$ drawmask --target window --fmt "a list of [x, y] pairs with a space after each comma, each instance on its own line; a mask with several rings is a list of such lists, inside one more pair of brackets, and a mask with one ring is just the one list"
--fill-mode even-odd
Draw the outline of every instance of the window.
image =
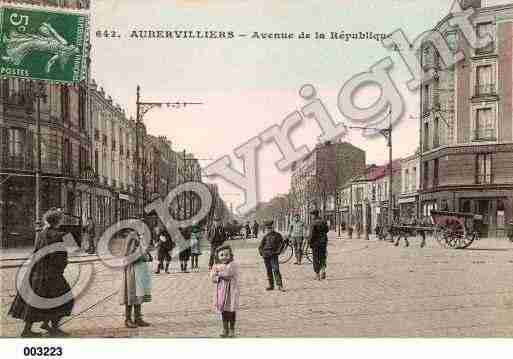
[[424, 141], [423, 145], [424, 147], [424, 151], [428, 151], [430, 148], [430, 140], [429, 127], [429, 123], [425, 122], [427, 123], [424, 123]]
[[438, 187], [439, 183], [439, 159], [435, 159], [433, 165], [433, 186], [434, 188]]
[[99, 173], [99, 155], [98, 150], [95, 150], [95, 174], [98, 175]]
[[455, 32], [451, 32], [446, 35], [446, 39], [449, 49], [454, 52], [457, 52], [459, 47], [458, 40], [458, 34]]
[[492, 183], [493, 178], [492, 177], [492, 154], [478, 154], [476, 158], [476, 184], [488, 184]]
[[475, 96], [490, 95], [495, 94], [495, 85], [493, 79], [493, 69], [492, 65], [480, 65], [482, 66], [477, 66], [476, 71], [476, 79]]
[[481, 108], [476, 111], [475, 132], [474, 137], [476, 140], [493, 139], [495, 138], [495, 128], [494, 122], [493, 113], [491, 108]]
[[72, 175], [73, 165], [73, 146], [72, 142], [68, 139], [64, 140], [63, 156], [63, 160], [64, 174], [68, 175]]
[[64, 121], [69, 121], [69, 90], [68, 86], [64, 85], [61, 85], [61, 112], [63, 120]]
[[84, 89], [83, 86], [80, 86], [79, 91], [79, 127], [82, 131], [86, 129], [86, 101], [87, 99], [85, 87]]
[[410, 190], [410, 174], [408, 169], [406, 169], [404, 173], [404, 193], [408, 193]]
[[425, 84], [424, 86], [423, 97], [423, 110], [424, 114], [427, 114], [431, 109], [431, 87], [429, 84]]
[[481, 39], [483, 40], [480, 41], [486, 41], [482, 39], [485, 39], [488, 35], [490, 36], [492, 40], [488, 45], [478, 49], [476, 49], [476, 53], [484, 53], [493, 52], [495, 48], [494, 41], [495, 36], [494, 35], [494, 31], [493, 24], [490, 22], [486, 23], [483, 23], [477, 24], [476, 29], [477, 36]]
[[423, 166], [424, 166], [423, 171], [423, 188], [426, 189], [430, 187], [428, 185], [429, 181], [429, 163], [427, 162], [425, 162]]
[[10, 157], [22, 157], [23, 155], [25, 131], [23, 129], [15, 128], [10, 128], [8, 131], [8, 144], [9, 152], [8, 152]]
[[433, 148], [436, 148], [440, 146], [439, 131], [439, 121], [438, 117], [436, 117], [434, 118], [433, 127]]

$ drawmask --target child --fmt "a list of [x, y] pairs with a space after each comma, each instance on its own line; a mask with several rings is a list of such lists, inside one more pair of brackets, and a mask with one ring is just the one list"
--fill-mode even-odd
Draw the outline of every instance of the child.
[[181, 230], [181, 231], [184, 241], [184, 243], [182, 243], [182, 247], [180, 248], [179, 257], [181, 269], [182, 274], [183, 273], [188, 273], [187, 268], [188, 262], [190, 258], [191, 254], [190, 242], [191, 236], [191, 232], [190, 228], [185, 228]]
[[198, 258], [201, 254], [200, 242], [201, 240], [201, 230], [199, 226], [195, 225], [194, 225], [192, 229], [191, 238], [191, 267], [193, 271], [199, 271], [198, 260]]
[[224, 338], [230, 337], [231, 338], [235, 337], [235, 331], [236, 313], [239, 307], [239, 298], [240, 294], [239, 281], [239, 265], [234, 260], [233, 252], [231, 246], [222, 246], [217, 249], [216, 258], [217, 264], [212, 267], [211, 276], [213, 282], [217, 284], [216, 290], [214, 298], [214, 303], [216, 311], [221, 314], [223, 325], [223, 331], [220, 336]]
[[[165, 272], [169, 274], [169, 269], [171, 258], [170, 252], [173, 248], [173, 243], [166, 229], [163, 229], [159, 226], [156, 232], [157, 237], [158, 255], [158, 261], [159, 261], [157, 269], [155, 273], [160, 275], [160, 270], [165, 268]], [[165, 261], [165, 267], [163, 266]]]

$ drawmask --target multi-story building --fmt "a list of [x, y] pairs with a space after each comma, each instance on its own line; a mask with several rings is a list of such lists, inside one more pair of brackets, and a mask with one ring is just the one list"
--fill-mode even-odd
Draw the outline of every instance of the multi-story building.
[[124, 110], [113, 102], [112, 98], [106, 94], [103, 88], [99, 87], [93, 79], [90, 85], [90, 92], [91, 114], [94, 134], [92, 155], [95, 173], [97, 178], [94, 194], [96, 199], [93, 206], [93, 213], [95, 221], [100, 228], [104, 228], [118, 220], [127, 218], [135, 215], [135, 157], [135, 122], [127, 118]]
[[[388, 214], [390, 177], [389, 176], [389, 165], [375, 166], [377, 165], [371, 165], [366, 168], [365, 174], [354, 177], [348, 181], [339, 191], [341, 223], [353, 226], [353, 228], [361, 228], [362, 233], [372, 233], [378, 224], [386, 223]], [[400, 160], [395, 160], [392, 164], [393, 171], [392, 186], [394, 216], [398, 216], [397, 205], [397, 199], [401, 189], [401, 164]]]
[[513, 4], [485, 7], [481, 7], [481, 1], [462, 1], [463, 6], [475, 8], [474, 22], [476, 34], [481, 37], [488, 34], [493, 40], [488, 46], [473, 50], [458, 30], [449, 24], [450, 16], [443, 19], [434, 28], [446, 38], [451, 49], [463, 51], [466, 59], [449, 68], [444, 66], [433, 43], [425, 43], [421, 52], [421, 62], [425, 71], [435, 70], [434, 80], [422, 85], [420, 93], [421, 104], [420, 129], [420, 173], [421, 185], [420, 198], [422, 215], [429, 215], [430, 209], [445, 209], [476, 213], [483, 216], [482, 235], [502, 236], [504, 232], [504, 224], [513, 218], [513, 47]]
[[305, 158], [297, 162], [292, 166], [291, 187], [290, 191], [292, 207], [296, 212], [300, 213], [302, 218], [308, 220], [308, 214], [312, 209], [319, 209], [331, 224], [335, 224], [336, 203], [337, 189], [351, 178], [356, 175], [362, 174], [365, 169], [365, 152], [349, 143], [345, 142], [340, 142], [334, 143], [328, 142], [321, 145], [317, 145]]
[[401, 191], [397, 201], [401, 217], [414, 218], [418, 218], [420, 213], [419, 202], [419, 194], [418, 192], [420, 188], [420, 159], [418, 151], [413, 155], [409, 156], [401, 160]]
[[[52, 207], [62, 207], [69, 213], [83, 218], [90, 215], [93, 195], [91, 177], [91, 162], [90, 152], [92, 136], [87, 101], [87, 80], [74, 86], [45, 84], [45, 96], [41, 100], [40, 122], [41, 126], [41, 175], [40, 208], [42, 212]], [[34, 236], [35, 206], [35, 176], [38, 160], [37, 131], [34, 120], [38, 117], [35, 96], [35, 83], [19, 79], [2, 79], [0, 89], [0, 158], [0, 246], [5, 247], [18, 245], [33, 241]], [[77, 9], [89, 8], [89, 2], [76, 0], [42, 0], [40, 1], [17, 1], [17, 3], [26, 3], [58, 6]]]

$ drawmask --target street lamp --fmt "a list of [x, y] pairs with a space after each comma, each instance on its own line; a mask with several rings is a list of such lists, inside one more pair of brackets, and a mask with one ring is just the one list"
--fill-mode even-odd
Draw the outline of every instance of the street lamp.
[[202, 105], [202, 102], [142, 102], [141, 100], [140, 91], [141, 89], [139, 85], [137, 87], [137, 94], [136, 105], [137, 109], [136, 122], [136, 167], [135, 180], [136, 210], [139, 215], [141, 213], [140, 202], [140, 185], [139, 187], [140, 179], [140, 138], [139, 131], [145, 115], [151, 110], [155, 108], [162, 108], [162, 106], [167, 106], [167, 108], [171, 108], [175, 109], [185, 107], [189, 105]]
[[388, 115], [389, 121], [389, 125], [385, 128], [379, 128], [367, 127], [353, 126], [348, 128], [352, 129], [373, 130], [378, 131], [381, 135], [387, 139], [387, 145], [389, 148], [389, 177], [388, 200], [388, 225], [391, 226], [393, 219], [393, 189], [392, 191], [393, 183], [393, 164], [392, 141], [392, 109], [390, 108]]
[[40, 125], [41, 117], [41, 100], [42, 98], [46, 99], [46, 84], [42, 81], [38, 81], [36, 84], [36, 89], [32, 96], [37, 100], [36, 134], [37, 142], [37, 151], [35, 179], [35, 193], [36, 191], [35, 200], [35, 217], [36, 221], [39, 221], [41, 217], [41, 200], [40, 196], [41, 188], [41, 172], [42, 168], [41, 157], [41, 123]]

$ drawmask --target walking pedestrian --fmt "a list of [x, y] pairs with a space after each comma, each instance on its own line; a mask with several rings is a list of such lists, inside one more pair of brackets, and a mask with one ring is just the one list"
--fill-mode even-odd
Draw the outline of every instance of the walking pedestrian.
[[250, 222], [246, 222], [245, 229], [245, 239], [249, 239], [251, 235], [251, 229], [249, 223]]
[[511, 221], [510, 221], [507, 235], [508, 237], [509, 241], [513, 242], [513, 220]]
[[231, 247], [226, 245], [218, 248], [216, 258], [217, 264], [212, 268], [211, 275], [213, 282], [217, 284], [215, 294], [214, 301], [215, 309], [221, 316], [223, 324], [223, 331], [220, 336], [224, 338], [228, 337], [235, 338], [235, 333], [236, 313], [239, 308], [239, 299], [240, 295], [239, 280], [239, 265], [234, 260], [233, 252]]
[[92, 218], [93, 217], [88, 217], [88, 218], [85, 225], [83, 229], [84, 239], [86, 239], [88, 244], [87, 254], [92, 254], [96, 253], [96, 246], [95, 239], [96, 233], [95, 228], [95, 224]]
[[268, 291], [274, 290], [276, 283], [276, 285], [280, 291], [284, 291], [282, 278], [279, 266], [279, 257], [283, 244], [283, 239], [281, 235], [274, 230], [274, 221], [270, 221], [265, 224], [268, 233], [263, 238], [259, 246], [259, 254], [263, 257], [268, 279], [269, 285], [266, 289]]
[[191, 229], [192, 228], [189, 227], [181, 229], [183, 239], [183, 243], [179, 243], [179, 258], [181, 270], [182, 273], [188, 273], [187, 266], [188, 266], [188, 262], [191, 256]]
[[[125, 306], [125, 326], [128, 328], [147, 327], [151, 325], [143, 320], [142, 307], [143, 303], [151, 302], [152, 298], [151, 296], [152, 284], [151, 272], [149, 264], [152, 260], [150, 253], [146, 251], [142, 251], [139, 235], [136, 231], [129, 231], [124, 240], [124, 247], [123, 252], [125, 257], [129, 257], [135, 253], [140, 253], [139, 257], [133, 263], [128, 263], [124, 269], [122, 279], [120, 293], [120, 304]], [[134, 313], [132, 317], [132, 309]]]
[[[14, 318], [26, 321], [21, 337], [41, 337], [41, 333], [32, 331], [33, 323], [42, 322], [50, 335], [55, 336], [64, 336], [68, 335], [59, 328], [59, 323], [63, 317], [70, 316], [75, 302], [71, 296], [71, 289], [64, 276], [64, 271], [68, 263], [68, 256], [63, 241], [64, 232], [57, 230], [63, 219], [63, 212], [57, 209], [51, 209], [43, 215], [44, 226], [37, 235], [34, 250], [34, 254], [51, 246], [60, 245], [62, 249], [57, 248], [34, 263], [32, 268], [23, 282], [23, 286], [17, 294], [8, 313]], [[42, 301], [68, 295], [61, 305], [51, 308], [45, 308]], [[27, 294], [31, 288], [35, 295]]]
[[156, 233], [157, 240], [156, 244], [157, 248], [157, 253], [158, 265], [155, 274], [160, 274], [161, 269], [166, 271], [164, 272], [169, 274], [169, 268], [172, 258], [170, 252], [174, 249], [174, 244], [171, 237], [166, 229], [162, 228], [161, 226], [157, 226]]
[[213, 225], [210, 229], [207, 237], [210, 242], [210, 252], [209, 267], [209, 271], [211, 270], [213, 265], [215, 261], [217, 247], [218, 248], [225, 243], [226, 239], [226, 233], [224, 227], [219, 218], [215, 218]]
[[289, 236], [292, 240], [292, 242], [294, 249], [295, 256], [295, 260], [294, 265], [300, 265], [302, 261], [303, 251], [303, 247], [305, 231], [305, 225], [303, 221], [301, 221], [299, 214], [295, 214], [294, 218], [289, 228]]
[[259, 228], [259, 224], [255, 219], [253, 226], [253, 234], [256, 240], [257, 238], [258, 240]]
[[191, 239], [191, 269], [194, 271], [199, 271], [198, 259], [201, 254], [201, 229], [198, 225], [194, 225], [192, 228]]
[[312, 250], [313, 264], [313, 268], [316, 276], [315, 279], [318, 280], [326, 279], [327, 248], [329, 227], [326, 222], [320, 218], [318, 209], [311, 212], [313, 216], [310, 232], [309, 244]]

